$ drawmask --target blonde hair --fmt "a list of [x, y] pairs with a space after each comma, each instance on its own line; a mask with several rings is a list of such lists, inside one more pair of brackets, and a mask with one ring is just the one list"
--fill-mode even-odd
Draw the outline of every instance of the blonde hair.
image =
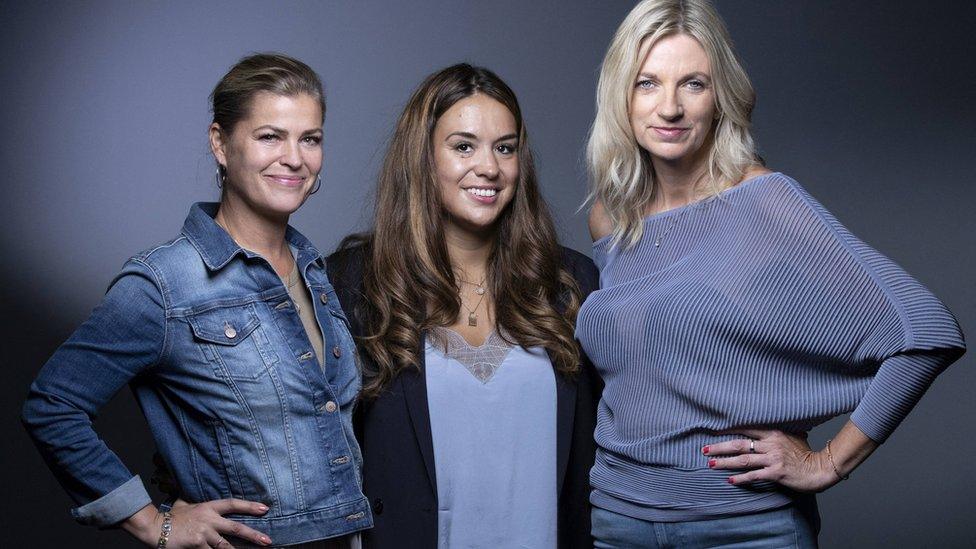
[[708, 0], [644, 0], [631, 10], [616, 32], [602, 64], [597, 91], [597, 112], [587, 146], [587, 161], [592, 185], [585, 204], [601, 203], [613, 227], [612, 245], [624, 242], [629, 248], [642, 236], [644, 211], [655, 195], [657, 185], [649, 154], [637, 142], [630, 123], [629, 112], [632, 89], [643, 59], [654, 44], [666, 36], [682, 33], [693, 37], [703, 47], [710, 62], [716, 97], [717, 120], [713, 128], [711, 148], [707, 158], [708, 181], [699, 192], [715, 194], [737, 182], [749, 167], [759, 163], [750, 131], [752, 110], [755, 103], [755, 93], [748, 77], [735, 53], [726, 27]]

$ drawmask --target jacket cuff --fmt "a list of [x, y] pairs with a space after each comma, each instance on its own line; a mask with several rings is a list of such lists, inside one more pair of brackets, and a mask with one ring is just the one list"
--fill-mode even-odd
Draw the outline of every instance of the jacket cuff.
[[136, 475], [112, 491], [93, 501], [73, 509], [71, 512], [74, 518], [81, 524], [97, 526], [103, 528], [114, 525], [128, 518], [147, 505], [152, 501], [140, 477]]

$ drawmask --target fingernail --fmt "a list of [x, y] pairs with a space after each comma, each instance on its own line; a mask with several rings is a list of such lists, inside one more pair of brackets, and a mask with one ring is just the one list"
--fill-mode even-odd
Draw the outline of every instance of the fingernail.
[[728, 478], [728, 483], [734, 485], [735, 483], [733, 476]]
[[263, 543], [269, 545], [272, 543], [270, 538], [266, 536], [265, 536], [261, 538]]
[[708, 461], [708, 465], [710, 468], [714, 468], [716, 464], [716, 460], [715, 459], [711, 459]]
[[263, 512], [267, 512], [269, 509], [266, 505], [260, 504], [258, 507], [259, 511]]
[[709, 452], [709, 445], [708, 447], [707, 445], [702, 448], [702, 453], [707, 455]]

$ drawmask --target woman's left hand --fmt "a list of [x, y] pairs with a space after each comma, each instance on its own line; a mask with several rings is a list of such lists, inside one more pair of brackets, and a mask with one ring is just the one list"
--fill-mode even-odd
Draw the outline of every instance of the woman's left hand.
[[831, 465], [825, 451], [813, 451], [804, 437], [776, 430], [760, 430], [742, 429], [728, 434], [740, 434], [750, 438], [710, 444], [702, 448], [702, 453], [710, 458], [707, 465], [714, 469], [749, 469], [746, 473], [730, 476], [728, 480], [731, 485], [747, 485], [757, 481], [772, 481], [791, 489], [802, 492], [820, 492], [835, 484], [840, 480]]

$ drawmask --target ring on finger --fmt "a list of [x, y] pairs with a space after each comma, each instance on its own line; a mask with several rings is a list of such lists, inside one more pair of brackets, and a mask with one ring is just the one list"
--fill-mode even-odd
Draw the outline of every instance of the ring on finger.
[[752, 453], [757, 453], [755, 447], [755, 440], [753, 439], [751, 440], [750, 441], [749, 452]]

